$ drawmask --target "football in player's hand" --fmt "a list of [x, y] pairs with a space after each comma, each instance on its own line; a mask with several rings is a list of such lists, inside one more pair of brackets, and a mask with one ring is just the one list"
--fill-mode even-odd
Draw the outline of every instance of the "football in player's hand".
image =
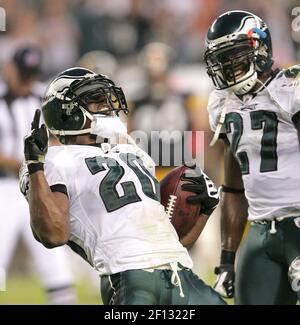
[[171, 222], [176, 230], [180, 239], [189, 232], [195, 224], [199, 216], [201, 207], [200, 205], [190, 204], [186, 202], [186, 198], [190, 196], [194, 195], [194, 193], [182, 190], [182, 185], [188, 182], [185, 180], [181, 180], [181, 177], [189, 168], [185, 166], [182, 166], [175, 168], [169, 173], [161, 180], [160, 185], [161, 202], [164, 206], [167, 213], [169, 217]]

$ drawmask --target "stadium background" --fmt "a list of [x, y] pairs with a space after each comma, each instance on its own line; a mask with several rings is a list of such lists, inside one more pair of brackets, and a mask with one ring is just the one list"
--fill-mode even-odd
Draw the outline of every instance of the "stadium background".
[[[52, 76], [64, 69], [78, 64], [79, 57], [90, 51], [105, 51], [107, 62], [103, 57], [99, 69], [109, 73], [123, 88], [130, 104], [134, 103], [141, 84], [145, 67], [144, 47], [151, 42], [160, 42], [170, 46], [165, 58], [168, 64], [167, 77], [173, 91], [179, 94], [189, 93], [191, 95], [185, 108], [191, 120], [190, 129], [205, 131], [204, 151], [205, 155], [205, 169], [219, 186], [222, 182], [222, 169], [221, 148], [217, 145], [212, 149], [207, 150], [211, 136], [206, 109], [207, 98], [212, 85], [206, 74], [202, 58], [204, 49], [204, 39], [208, 27], [215, 17], [227, 10], [236, 9], [248, 10], [261, 16], [267, 22], [272, 35], [274, 58], [277, 66], [284, 67], [300, 61], [300, 32], [292, 31], [292, 9], [300, 5], [300, 1], [263, 0], [259, 1], [216, 0], [94, 0], [1, 0], [0, 5], [6, 11], [6, 31], [0, 32], [0, 66], [3, 67], [18, 46], [35, 43], [42, 48], [44, 55], [42, 81], [46, 81]], [[46, 304], [45, 296], [37, 278], [32, 275], [31, 258], [21, 240], [7, 276], [6, 292], [0, 292], [0, 304]], [[196, 271], [209, 282], [213, 281], [212, 270], [218, 261], [219, 253], [219, 213], [216, 211], [191, 253], [194, 259]], [[97, 277], [89, 271], [89, 266], [72, 254], [72, 266], [76, 278], [80, 304], [99, 304]], [[170, 169], [161, 167], [158, 172], [159, 179]], [[133, 129], [131, 121], [128, 126]], [[165, 121], [166, 129], [169, 122]], [[97, 60], [93, 64], [99, 64]]]

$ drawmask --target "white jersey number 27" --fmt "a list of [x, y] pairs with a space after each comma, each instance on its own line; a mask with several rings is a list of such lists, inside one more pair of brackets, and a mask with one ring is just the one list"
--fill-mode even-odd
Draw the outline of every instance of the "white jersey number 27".
[[[263, 129], [263, 133], [261, 141], [261, 157], [260, 172], [265, 172], [276, 171], [278, 159], [277, 154], [277, 144], [278, 122], [277, 116], [275, 112], [261, 110], [250, 112], [251, 126], [251, 130], [246, 130], [245, 133]], [[239, 142], [244, 132], [244, 128], [242, 116], [236, 112], [231, 112], [226, 115], [225, 124], [227, 134], [228, 133], [232, 133], [231, 149], [238, 161], [243, 175], [249, 174], [249, 161], [247, 152], [243, 151], [238, 151]]]

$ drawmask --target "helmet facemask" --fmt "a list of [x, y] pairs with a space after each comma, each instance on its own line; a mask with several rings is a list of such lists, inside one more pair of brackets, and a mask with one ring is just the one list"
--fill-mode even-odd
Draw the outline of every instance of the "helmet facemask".
[[120, 87], [116, 87], [110, 80], [103, 77], [103, 75], [98, 75], [93, 78], [76, 81], [70, 85], [69, 92], [73, 95], [72, 102], [77, 103], [81, 107], [88, 111], [89, 111], [89, 104], [94, 103], [102, 103], [107, 107], [104, 111], [103, 109], [99, 112], [92, 111], [89, 113], [93, 114], [98, 113], [106, 115], [111, 114], [109, 113], [119, 116], [119, 114], [122, 110], [125, 114], [128, 114], [127, 104], [124, 93]]
[[217, 89], [230, 89], [239, 96], [245, 94], [251, 90], [255, 84], [257, 79], [257, 74], [255, 64], [255, 49], [249, 44], [249, 40], [244, 40], [242, 41], [236, 42], [232, 45], [222, 47], [216, 50], [208, 50], [205, 55], [205, 59], [207, 66], [207, 72]]
[[127, 135], [127, 129], [123, 123], [119, 118], [119, 113], [123, 111], [126, 115], [128, 112], [127, 103], [123, 92], [121, 88], [114, 85], [111, 82], [107, 84], [108, 79], [104, 81], [102, 75], [101, 80], [89, 80], [81, 81], [70, 86], [70, 91], [77, 95], [74, 99], [75, 102], [78, 102], [79, 106], [83, 111], [84, 116], [88, 118], [91, 122], [90, 127], [86, 131], [91, 134], [91, 137], [95, 139], [97, 143], [108, 142], [113, 143], [117, 142], [117, 137]]

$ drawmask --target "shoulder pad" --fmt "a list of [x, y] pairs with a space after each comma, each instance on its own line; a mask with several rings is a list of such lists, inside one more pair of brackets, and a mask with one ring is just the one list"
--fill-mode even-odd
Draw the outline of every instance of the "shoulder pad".
[[227, 94], [227, 92], [223, 90], [214, 90], [210, 93], [208, 101], [208, 107], [207, 107], [209, 114], [211, 110], [221, 106], [224, 102], [226, 98]]

